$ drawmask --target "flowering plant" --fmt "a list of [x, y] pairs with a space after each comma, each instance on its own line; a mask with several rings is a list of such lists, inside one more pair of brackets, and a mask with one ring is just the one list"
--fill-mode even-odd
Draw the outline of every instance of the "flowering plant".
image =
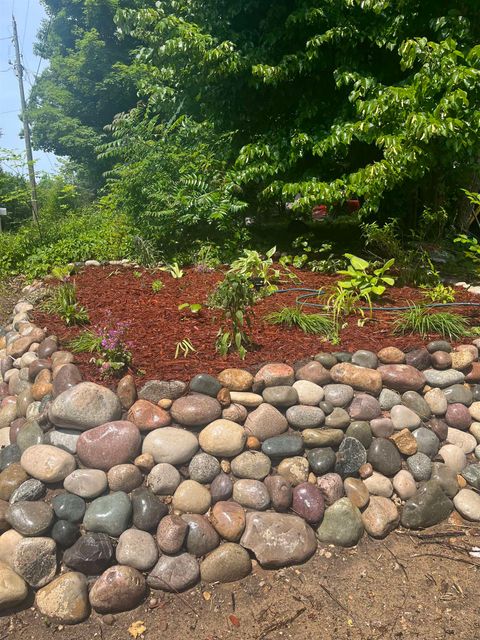
[[97, 330], [100, 341], [100, 357], [91, 359], [100, 368], [102, 375], [107, 375], [121, 371], [127, 368], [132, 362], [132, 355], [130, 349], [133, 344], [125, 340], [128, 327], [128, 323], [120, 322], [113, 328], [104, 328]]

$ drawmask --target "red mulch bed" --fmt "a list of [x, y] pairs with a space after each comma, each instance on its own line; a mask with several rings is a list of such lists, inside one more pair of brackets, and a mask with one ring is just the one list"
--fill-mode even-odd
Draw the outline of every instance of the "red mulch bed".
[[[362, 328], [358, 326], [356, 317], [349, 318], [347, 325], [341, 330], [341, 345], [332, 345], [318, 336], [305, 334], [300, 329], [268, 325], [261, 319], [268, 313], [286, 306], [293, 306], [299, 292], [276, 294], [260, 301], [255, 307], [255, 320], [251, 335], [255, 346], [249, 352], [243, 362], [235, 352], [223, 358], [215, 352], [215, 340], [219, 325], [219, 313], [206, 307], [197, 315], [178, 311], [178, 305], [185, 302], [204, 304], [208, 296], [222, 276], [221, 272], [201, 273], [192, 268], [185, 269], [184, 277], [176, 280], [163, 271], [142, 271], [142, 278], [133, 276], [134, 268], [88, 267], [74, 277], [79, 302], [86, 307], [92, 326], [113, 326], [118, 322], [128, 322], [128, 339], [132, 344], [134, 370], [144, 370], [143, 379], [178, 379], [187, 381], [194, 375], [201, 372], [216, 374], [226, 367], [241, 367], [254, 369], [266, 362], [282, 361], [291, 363], [312, 356], [321, 351], [357, 350], [361, 348], [376, 351], [386, 346], [396, 346], [406, 351], [421, 346], [425, 342], [418, 336], [396, 336], [392, 334], [392, 324], [396, 314], [389, 312], [375, 312]], [[83, 328], [65, 326], [58, 317], [36, 311], [35, 322], [57, 335], [62, 346], [81, 332]], [[280, 286], [287, 288], [303, 286], [310, 288], [329, 290], [335, 285], [337, 277], [293, 269], [302, 284], [289, 281]], [[384, 306], [404, 305], [422, 299], [422, 291], [409, 287], [392, 287], [381, 301]], [[89, 362], [93, 354], [77, 354], [77, 361], [86, 379], [100, 382], [101, 378], [95, 365]], [[186, 338], [190, 339], [197, 352], [186, 358], [174, 358], [176, 343]], [[480, 307], [466, 307], [457, 309], [480, 325]], [[480, 297], [458, 288], [456, 298], [457, 302], [480, 301]], [[153, 293], [151, 287], [152, 280], [162, 280], [164, 287], [159, 293]]]

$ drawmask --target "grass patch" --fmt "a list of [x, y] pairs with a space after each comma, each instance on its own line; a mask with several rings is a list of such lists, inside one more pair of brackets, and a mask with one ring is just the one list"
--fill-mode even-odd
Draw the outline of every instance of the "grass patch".
[[93, 353], [101, 350], [102, 337], [96, 333], [90, 330], [86, 330], [68, 342], [68, 346], [71, 351], [75, 353], [86, 352]]
[[67, 326], [82, 324], [88, 324], [89, 318], [86, 309], [78, 303], [76, 295], [76, 286], [72, 283], [64, 283], [50, 290], [46, 300], [42, 305], [42, 309], [48, 313], [56, 314], [60, 316]]
[[304, 332], [310, 334], [323, 335], [330, 338], [336, 336], [337, 332], [335, 323], [331, 316], [315, 313], [305, 313], [298, 307], [284, 307], [278, 311], [270, 313], [263, 319], [270, 324], [292, 327], [297, 327]]
[[472, 330], [467, 319], [459, 314], [448, 312], [436, 312], [432, 313], [425, 307], [413, 304], [410, 309], [400, 314], [394, 324], [394, 333], [399, 334], [415, 333], [424, 338], [431, 334], [439, 334], [445, 338], [453, 340], [472, 334]]

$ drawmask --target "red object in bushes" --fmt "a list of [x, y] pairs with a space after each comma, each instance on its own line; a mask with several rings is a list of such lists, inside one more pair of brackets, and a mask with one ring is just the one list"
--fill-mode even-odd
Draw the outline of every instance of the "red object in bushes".
[[323, 220], [328, 214], [328, 210], [326, 206], [327, 205], [316, 205], [312, 210], [312, 219], [315, 220]]
[[[312, 220], [322, 220], [329, 215], [329, 211], [326, 205], [316, 205], [312, 210]], [[361, 205], [359, 199], [350, 199], [345, 201], [345, 203], [342, 208], [342, 209], [348, 213], [352, 213], [360, 209]], [[338, 203], [334, 203], [334, 209], [339, 207]]]

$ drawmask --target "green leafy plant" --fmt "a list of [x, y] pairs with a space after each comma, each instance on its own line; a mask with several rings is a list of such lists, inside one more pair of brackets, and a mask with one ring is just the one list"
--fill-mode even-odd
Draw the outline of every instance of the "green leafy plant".
[[372, 305], [372, 298], [381, 296], [385, 291], [387, 286], [393, 286], [395, 279], [388, 272], [395, 262], [393, 257], [381, 266], [377, 268], [367, 261], [352, 254], [346, 253], [345, 257], [349, 259], [350, 265], [344, 270], [339, 270], [337, 274], [346, 276], [344, 280], [339, 281], [338, 285], [341, 289], [353, 291], [361, 299], [365, 300], [371, 308]]
[[455, 313], [447, 312], [432, 312], [424, 306], [412, 304], [408, 310], [400, 314], [394, 323], [394, 332], [398, 334], [415, 333], [425, 338], [431, 334], [438, 334], [445, 338], [455, 340], [471, 334], [468, 319]]
[[269, 314], [265, 316], [265, 321], [270, 324], [278, 325], [279, 324], [290, 327], [297, 327], [306, 333], [312, 334], [323, 335], [329, 339], [336, 336], [336, 326], [331, 316], [317, 313], [305, 313], [300, 307], [285, 307], [277, 311]]
[[151, 286], [153, 293], [157, 293], [161, 291], [163, 289], [164, 285], [162, 281], [158, 279], [157, 279], [152, 282]]
[[69, 266], [56, 266], [52, 268], [51, 275], [55, 278], [59, 280], [63, 280], [64, 281], [69, 278], [72, 272], [72, 268]]
[[51, 290], [42, 306], [47, 313], [53, 313], [59, 315], [67, 325], [85, 324], [89, 322], [88, 314], [85, 308], [78, 303], [76, 295], [76, 286], [72, 283], [66, 282]]
[[142, 277], [142, 272], [137, 270], [134, 270], [133, 272], [133, 276], [137, 279], [141, 279]]
[[90, 330], [90, 329], [84, 331], [77, 336], [71, 339], [68, 343], [68, 348], [74, 353], [80, 353], [84, 352], [91, 353], [101, 351], [102, 335], [96, 331]]
[[255, 295], [250, 283], [246, 276], [234, 273], [227, 273], [223, 281], [219, 283], [209, 299], [209, 305], [221, 309], [222, 313], [222, 325], [217, 334], [216, 349], [221, 355], [225, 355], [232, 350], [236, 350], [242, 360], [244, 359], [251, 341], [247, 331], [251, 328], [252, 316], [251, 308], [255, 301]]
[[178, 306], [179, 311], [186, 310], [190, 311], [193, 314], [198, 314], [202, 309], [203, 307], [204, 306], [198, 303], [183, 303]]
[[175, 355], [174, 356], [177, 360], [181, 352], [183, 354], [183, 358], [187, 358], [190, 354], [196, 352], [196, 350], [188, 337], [176, 343]]
[[463, 250], [463, 254], [465, 258], [472, 262], [476, 266], [480, 265], [480, 244], [477, 238], [473, 236], [469, 236], [465, 234], [460, 234], [454, 239], [454, 243], [462, 244]]
[[179, 266], [177, 262], [173, 262], [172, 264], [169, 264], [164, 267], [160, 267], [162, 271], [166, 271], [172, 278], [176, 279], [180, 279], [184, 276], [184, 272]]
[[267, 295], [277, 290], [277, 287], [272, 283], [280, 278], [280, 271], [272, 269], [273, 261], [272, 257], [276, 251], [276, 247], [273, 247], [266, 252], [266, 256], [264, 259], [258, 251], [245, 249], [242, 256], [232, 262], [230, 270], [226, 273], [233, 274], [237, 274], [246, 278], [258, 285], [258, 289], [264, 294]]
[[362, 319], [364, 318], [364, 311], [361, 307], [362, 300], [357, 292], [351, 289], [346, 289], [338, 286], [330, 293], [326, 299], [325, 307], [332, 317], [336, 331], [338, 337], [341, 326], [344, 326], [344, 319], [348, 316], [359, 313]]
[[453, 287], [447, 286], [442, 283], [440, 283], [435, 286], [430, 288], [425, 285], [421, 285], [421, 287], [424, 291], [424, 297], [429, 301], [433, 303], [450, 303], [455, 301], [455, 290]]
[[197, 271], [204, 272], [210, 272], [215, 270], [220, 264], [218, 247], [212, 244], [205, 243], [201, 246], [195, 258], [195, 267]]

